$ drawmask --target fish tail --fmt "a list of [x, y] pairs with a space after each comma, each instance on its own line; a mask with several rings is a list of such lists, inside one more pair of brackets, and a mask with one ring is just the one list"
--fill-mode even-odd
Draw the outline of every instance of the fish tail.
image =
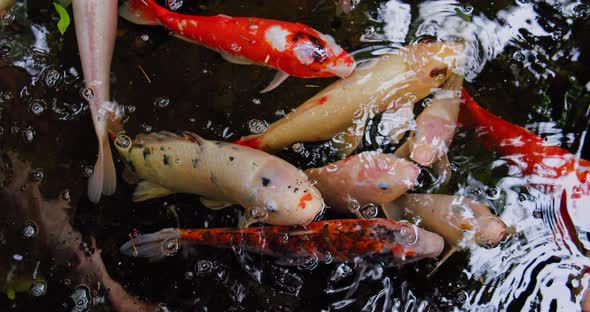
[[88, 197], [91, 202], [96, 203], [100, 200], [101, 194], [110, 195], [114, 193], [116, 188], [116, 173], [109, 141], [107, 136], [107, 132], [103, 130], [97, 132], [99, 144], [98, 158], [95, 164], [93, 173], [88, 182]]
[[119, 15], [125, 19], [133, 23], [143, 25], [160, 25], [156, 11], [160, 7], [152, 0], [126, 0], [119, 8]]
[[474, 125], [472, 113], [475, 110], [480, 107], [475, 101], [469, 94], [465, 88], [462, 89], [462, 110], [461, 108], [458, 121], [463, 127], [472, 128]]
[[[167, 256], [165, 244], [170, 241], [179, 239], [181, 237], [181, 233], [178, 229], [172, 228], [167, 228], [154, 233], [141, 235], [133, 238], [122, 246], [120, 248], [120, 252], [125, 255], [128, 256], [147, 258], [154, 262], [162, 259]], [[180, 243], [176, 241], [176, 245]]]

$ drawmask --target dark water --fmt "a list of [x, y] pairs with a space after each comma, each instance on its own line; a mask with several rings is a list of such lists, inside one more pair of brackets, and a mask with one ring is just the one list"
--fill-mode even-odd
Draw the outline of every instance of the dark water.
[[[515, 226], [518, 234], [497, 248], [489, 250], [473, 246], [451, 258], [432, 279], [426, 277], [436, 261], [427, 260], [400, 268], [369, 267], [363, 274], [352, 264], [320, 264], [311, 271], [279, 266], [270, 258], [253, 255], [236, 255], [233, 251], [205, 247], [155, 263], [123, 257], [117, 250], [133, 231], [148, 233], [167, 227], [206, 227], [235, 226], [238, 208], [215, 212], [200, 206], [197, 196], [175, 195], [142, 203], [130, 202], [131, 187], [120, 180], [116, 195], [103, 198], [98, 206], [90, 203], [85, 196], [86, 180], [96, 156], [96, 141], [88, 107], [80, 94], [83, 84], [73, 24], [62, 37], [56, 27], [57, 15], [48, 1], [30, 1], [4, 17], [0, 41], [0, 150], [13, 150], [43, 173], [42, 192], [49, 198], [61, 196], [66, 189], [75, 208], [74, 228], [98, 240], [108, 272], [130, 292], [149, 302], [164, 303], [171, 308], [216, 311], [345, 311], [550, 310], [573, 311], [580, 310], [580, 291], [588, 285], [588, 277], [578, 280], [583, 268], [590, 263], [568, 238], [556, 237], [546, 214], [555, 214], [555, 208], [545, 211], [538, 207], [542, 194], [525, 186], [523, 179], [511, 176], [508, 167], [498, 162], [499, 156], [486, 151], [468, 131], [460, 130], [448, 154], [456, 169], [450, 186], [440, 190], [425, 173], [420, 191], [470, 195], [491, 205], [507, 224]], [[370, 58], [370, 51], [398, 47], [428, 35], [443, 40], [463, 37], [470, 48], [466, 72], [466, 86], [486, 108], [508, 120], [529, 129], [588, 160], [590, 148], [586, 134], [590, 120], [590, 5], [582, 2], [482, 1], [352, 1], [356, 5], [350, 15], [342, 14], [333, 1], [224, 1], [185, 1], [182, 10], [188, 13], [263, 17], [302, 22], [331, 35], [348, 51], [359, 51], [357, 59]], [[166, 130], [189, 130], [208, 138], [232, 141], [250, 132], [251, 120], [274, 122], [335, 79], [288, 79], [278, 90], [262, 95], [258, 93], [275, 74], [266, 68], [230, 64], [210, 50], [170, 37], [164, 28], [135, 26], [119, 19], [119, 29], [112, 69], [112, 97], [127, 110], [126, 130], [131, 133]], [[18, 292], [14, 298], [0, 294], [0, 311], [69, 310], [63, 304], [74, 290], [48, 267], [45, 273], [48, 292], [40, 297]], [[316, 166], [334, 160], [321, 144], [306, 144], [304, 152], [285, 152], [281, 155], [301, 167]], [[19, 243], [2, 241], [0, 266], [8, 266]], [[378, 145], [378, 132], [361, 146], [368, 150]], [[360, 278], [358, 289], [348, 298], [347, 293], [356, 276]], [[489, 188], [500, 190], [500, 196], [489, 196]], [[108, 304], [97, 309], [109, 310]]]

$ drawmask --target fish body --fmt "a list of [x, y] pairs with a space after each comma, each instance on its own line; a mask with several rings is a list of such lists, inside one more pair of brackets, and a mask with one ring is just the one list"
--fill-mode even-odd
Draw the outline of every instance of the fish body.
[[[590, 212], [588, 208], [590, 204], [590, 162], [579, 157], [556, 145], [548, 145], [543, 139], [532, 132], [517, 125], [511, 123], [487, 111], [477, 104], [464, 88], [462, 94], [464, 102], [461, 107], [459, 120], [463, 127], [472, 128], [476, 131], [476, 137], [488, 148], [503, 155], [507, 159], [519, 167], [523, 175], [528, 177], [531, 183], [550, 186], [555, 194], [561, 196], [561, 192], [566, 192], [566, 205], [561, 205], [563, 218], [569, 218], [568, 213], [575, 225], [585, 231], [590, 232]], [[570, 235], [575, 234], [570, 230]]]
[[385, 55], [356, 69], [353, 74], [332, 84], [307, 101], [283, 118], [271, 124], [265, 132], [259, 135], [252, 135], [242, 138], [235, 143], [260, 149], [271, 152], [276, 152], [297, 142], [312, 142], [328, 140], [342, 133], [353, 126], [358, 119], [363, 126], [369, 115], [396, 108], [416, 102], [431, 93], [433, 89], [439, 87], [449, 76], [463, 47], [461, 43], [452, 43], [430, 42], [411, 45], [401, 49], [394, 53]]
[[411, 162], [392, 155], [379, 152], [363, 152], [320, 168], [314, 168], [304, 171], [311, 180], [317, 182], [316, 186], [322, 194], [324, 199], [331, 209], [342, 212], [350, 212], [370, 203], [380, 204], [392, 201], [409, 190], [415, 185], [419, 172], [419, 167]]
[[167, 132], [140, 135], [133, 141], [124, 135], [119, 135], [115, 144], [131, 173], [142, 180], [135, 191], [133, 201], [139, 201], [178, 192], [202, 195], [201, 202], [210, 208], [222, 208], [231, 204], [240, 204], [250, 213], [254, 211], [259, 214], [267, 215], [266, 223], [282, 225], [307, 225], [325, 207], [319, 191], [313, 187], [305, 174], [289, 163], [279, 158], [261, 151], [224, 142], [205, 140], [193, 133], [185, 132], [181, 135]]
[[110, 73], [111, 61], [115, 42], [117, 23], [117, 0], [73, 0], [73, 9], [76, 34], [86, 88], [83, 93], [89, 104], [93, 122], [98, 141], [98, 156], [93, 173], [88, 182], [88, 198], [95, 203], [99, 201], [101, 194], [109, 195], [115, 192], [116, 185], [116, 174], [108, 137], [109, 128], [113, 126], [113, 122], [109, 121], [112, 113], [109, 93], [110, 83]]
[[335, 42], [333, 38], [318, 31], [304, 24], [252, 17], [232, 17], [224, 15], [210, 16], [194, 16], [172, 12], [159, 5], [153, 0], [131, 0], [124, 3], [120, 10], [121, 16], [132, 22], [155, 25], [160, 24], [164, 26], [177, 36], [185, 40], [199, 44], [221, 53], [226, 60], [240, 64], [254, 64], [273, 68], [279, 70], [273, 89], [289, 75], [302, 78], [325, 77], [339, 76], [346, 77], [352, 73], [356, 65], [354, 59]]
[[138, 236], [121, 247], [121, 253], [155, 259], [163, 257], [163, 246], [172, 240], [181, 244], [192, 244], [228, 248], [235, 246], [244, 248], [249, 251], [280, 258], [284, 260], [302, 260], [311, 258], [328, 259], [339, 262], [354, 262], [360, 258], [368, 262], [381, 262], [387, 265], [402, 264], [440, 255], [444, 246], [444, 240], [438, 235], [419, 228], [407, 222], [400, 222], [384, 219], [344, 219], [313, 222], [304, 228], [298, 227], [272, 226], [255, 227], [240, 230], [232, 228], [204, 229], [165, 229], [155, 233]]

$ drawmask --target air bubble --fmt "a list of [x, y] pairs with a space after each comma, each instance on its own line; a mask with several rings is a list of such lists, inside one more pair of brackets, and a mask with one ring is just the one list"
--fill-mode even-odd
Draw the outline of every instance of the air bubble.
[[29, 239], [27, 238], [32, 238], [36, 236], [38, 232], [38, 227], [35, 223], [31, 221], [27, 221], [24, 226], [23, 229], [22, 234], [23, 232], [23, 237]]
[[0, 14], [0, 20], [3, 25], [9, 25], [14, 21], [15, 17], [13, 10], [9, 9], [10, 10], [6, 10]]
[[34, 169], [31, 175], [33, 180], [37, 182], [39, 182], [43, 179], [44, 175], [44, 173], [42, 169], [38, 168], [36, 169]]
[[0, 57], [8, 57], [10, 55], [11, 51], [11, 47], [9, 45], [3, 44], [4, 45], [0, 45]]
[[115, 143], [118, 147], [122, 149], [126, 149], [130, 147], [132, 143], [132, 139], [125, 135], [119, 135], [116, 140]]
[[410, 223], [406, 221], [400, 221], [400, 226], [394, 233], [394, 237], [397, 242], [404, 245], [409, 246], [416, 244], [418, 240], [418, 233], [416, 227]]
[[526, 57], [521, 51], [517, 51], [513, 54], [512, 58], [516, 61], [520, 63], [521, 62], [525, 61]]
[[29, 110], [33, 115], [38, 116], [42, 114], [45, 112], [47, 105], [41, 100], [33, 100], [29, 105]]
[[128, 114], [131, 114], [135, 112], [136, 111], [136, 107], [132, 105], [128, 105], [126, 106], [125, 107], [125, 108]]
[[144, 133], [148, 133], [152, 131], [152, 126], [147, 123], [142, 123], [140, 126], [140, 127]]
[[88, 178], [93, 175], [94, 170], [92, 166], [86, 165], [82, 167], [82, 175], [87, 178]]
[[167, 0], [166, 3], [167, 6], [170, 10], [175, 11], [179, 10], [182, 6], [183, 4], [183, 0]]
[[32, 143], [35, 139], [36, 132], [35, 131], [32, 127], [28, 127], [22, 131], [22, 136], [23, 138], [26, 143]]
[[207, 260], [199, 260], [196, 264], [195, 266], [195, 270], [198, 275], [203, 276], [209, 274], [213, 269], [213, 264], [211, 261]]
[[423, 100], [422, 105], [424, 108], [428, 107], [432, 104], [432, 100], [431, 98], [427, 98]]
[[95, 95], [95, 93], [93, 89], [91, 88], [83, 88], [80, 93], [83, 98], [90, 102], [91, 101], [94, 99]]
[[487, 198], [491, 200], [496, 200], [500, 198], [500, 191], [495, 187], [491, 187], [486, 190], [486, 192]]
[[523, 193], [520, 193], [518, 196], [518, 201], [521, 203], [527, 202], [528, 198], [527, 194]]
[[160, 108], [164, 108], [168, 107], [170, 103], [170, 99], [167, 97], [159, 97], [155, 99], [154, 104], [156, 107]]
[[464, 304], [468, 299], [468, 295], [466, 291], [460, 291], [455, 298], [455, 302], [460, 305]]
[[69, 189], [66, 189], [61, 192], [60, 196], [64, 201], [69, 202], [71, 199], [71, 194]]
[[175, 256], [178, 251], [180, 246], [179, 245], [178, 239], [168, 239], [162, 243], [162, 253], [166, 256]]
[[474, 8], [472, 5], [468, 4], [465, 4], [461, 5], [461, 10], [465, 13], [467, 14], [471, 14], [473, 12]]
[[274, 115], [277, 117], [285, 117], [286, 115], [286, 114], [285, 110], [281, 109], [274, 111]]
[[356, 199], [350, 199], [347, 204], [350, 211], [354, 212], [358, 211], [361, 207], [359, 203]]
[[308, 271], [312, 270], [316, 268], [319, 262], [319, 258], [314, 254], [312, 254], [301, 261], [301, 263], [297, 267], [301, 270]]
[[286, 244], [287, 242], [288, 244], [289, 239], [289, 235], [288, 233], [284, 233], [281, 238], [281, 242]]
[[590, 8], [587, 4], [581, 3], [580, 3], [573, 8], [573, 15], [578, 18], [584, 18], [589, 16], [590, 14]]
[[533, 213], [533, 217], [537, 219], [541, 219], [543, 216], [543, 212], [540, 210], [534, 210]]
[[252, 209], [250, 213], [253, 220], [257, 221], [258, 222], [265, 220], [268, 216], [268, 213], [266, 209], [260, 208], [257, 207], [257, 208]]
[[55, 87], [59, 82], [61, 80], [61, 76], [60, 72], [53, 68], [50, 68], [45, 71], [43, 75], [42, 81], [45, 86], [51, 88]]
[[253, 134], [260, 134], [266, 131], [268, 127], [268, 123], [266, 121], [255, 119], [251, 119], [253, 120], [248, 121], [248, 125], [249, 131]]
[[378, 208], [375, 204], [369, 203], [361, 208], [360, 211], [361, 215], [366, 219], [372, 219], [378, 216]]
[[38, 297], [43, 296], [46, 294], [47, 290], [47, 284], [43, 281], [35, 281], [31, 286], [29, 290], [31, 295], [35, 297]]
[[256, 105], [260, 105], [261, 103], [261, 99], [257, 98], [253, 98], [252, 101], [252, 103]]
[[295, 153], [299, 153], [303, 152], [304, 148], [304, 145], [301, 143], [296, 143], [292, 145], [292, 148]]
[[74, 307], [73, 307], [72, 311], [77, 312], [87, 311], [90, 309], [91, 299], [90, 301], [91, 296], [90, 292], [87, 286], [81, 285], [77, 287], [76, 288], [73, 293], [70, 297], [74, 303]]
[[327, 252], [326, 253], [322, 259], [323, 262], [327, 264], [328, 264], [332, 263], [333, 259], [333, 257], [331, 253]]

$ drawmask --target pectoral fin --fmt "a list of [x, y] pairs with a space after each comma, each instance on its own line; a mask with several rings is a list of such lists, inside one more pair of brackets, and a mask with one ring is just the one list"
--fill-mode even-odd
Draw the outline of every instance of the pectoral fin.
[[155, 198], [166, 196], [174, 193], [174, 192], [163, 187], [157, 184], [152, 183], [147, 181], [141, 181], [137, 186], [135, 191], [133, 195], [133, 201], [136, 202], [142, 201], [150, 199]]
[[277, 71], [277, 72], [273, 79], [269, 84], [267, 87], [260, 91], [260, 93], [265, 93], [271, 91], [277, 87], [290, 76], [286, 73], [281, 71]]
[[200, 202], [206, 207], [213, 210], [219, 210], [228, 207], [232, 205], [233, 204], [222, 200], [218, 200], [210, 199], [204, 197], [200, 197]]
[[246, 58], [238, 56], [233, 55], [226, 53], [221, 52], [220, 55], [221, 53], [222, 58], [231, 63], [242, 65], [252, 65], [254, 62]]

